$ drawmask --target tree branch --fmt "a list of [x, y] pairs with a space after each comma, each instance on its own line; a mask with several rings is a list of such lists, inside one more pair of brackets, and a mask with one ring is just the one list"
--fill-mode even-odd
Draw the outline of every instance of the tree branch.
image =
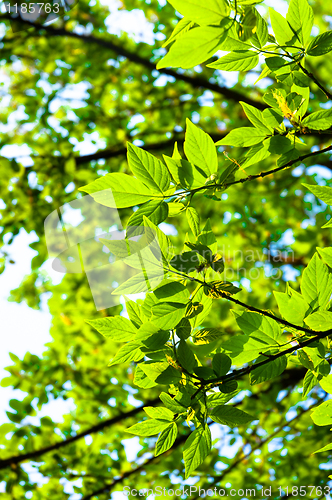
[[316, 341], [326, 337], [332, 334], [332, 329], [324, 332], [319, 332], [311, 338], [306, 340], [302, 342], [298, 341], [297, 345], [293, 346], [278, 353], [274, 355], [270, 355], [264, 360], [258, 363], [255, 363], [245, 368], [233, 371], [227, 375], [219, 378], [207, 380], [201, 383], [201, 388], [207, 385], [211, 385], [211, 388], [219, 385], [230, 380], [236, 380], [240, 378], [244, 375], [251, 373], [255, 369], [270, 363], [283, 356], [286, 354], [290, 354], [295, 351], [303, 348], [311, 344]]
[[179, 194], [185, 194], [187, 191], [194, 194], [200, 191], [205, 190], [210, 187], [211, 188], [226, 188], [232, 185], [243, 183], [254, 180], [259, 178], [263, 178], [290, 167], [296, 163], [301, 162], [307, 158], [316, 156], [332, 150], [332, 145], [327, 147], [301, 156], [297, 158], [290, 161], [284, 165], [261, 173], [252, 175], [248, 175], [248, 177], [227, 183], [219, 184], [213, 184], [206, 186], [202, 186], [198, 188], [177, 193]]
[[[74, 38], [86, 43], [93, 43], [112, 51], [121, 56], [125, 57], [129, 60], [150, 70], [157, 71], [155, 64], [148, 59], [143, 58], [139, 54], [132, 52], [121, 46], [116, 44], [110, 40], [103, 39], [92, 35], [80, 35], [77, 33], [68, 31], [62, 28], [54, 28], [49, 25], [41, 25], [19, 17], [14, 18], [7, 13], [0, 15], [0, 20], [6, 20], [18, 22], [39, 30], [44, 30], [50, 36], [62, 36]], [[195, 88], [205, 88], [222, 95], [226, 98], [237, 102], [242, 101], [252, 105], [261, 110], [268, 107], [266, 104], [247, 97], [238, 92], [211, 82], [199, 76], [192, 77], [185, 74], [181, 74], [171, 69], [159, 69], [159, 73], [174, 77], [176, 79], [188, 83]], [[35, 36], [35, 34], [28, 34], [31, 36]]]
[[125, 413], [120, 413], [114, 417], [104, 420], [99, 423], [76, 435], [67, 439], [46, 447], [24, 454], [13, 456], [6, 459], [0, 460], [0, 470], [4, 469], [12, 465], [16, 465], [27, 460], [30, 460], [41, 456], [52, 451], [57, 450], [89, 435], [100, 431], [105, 428], [113, 425], [123, 420], [134, 416], [138, 413], [142, 411], [145, 406], [154, 406], [160, 403], [159, 397], [149, 401], [144, 404]]
[[332, 100], [332, 94], [326, 89], [324, 87], [316, 78], [315, 76], [304, 67], [303, 67], [299, 61], [297, 61], [298, 66], [299, 66], [303, 73], [307, 76], [315, 83], [328, 99]]

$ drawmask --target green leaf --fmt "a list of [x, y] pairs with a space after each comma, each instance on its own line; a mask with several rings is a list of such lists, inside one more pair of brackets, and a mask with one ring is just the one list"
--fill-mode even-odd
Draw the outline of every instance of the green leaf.
[[329, 129], [332, 125], [332, 108], [331, 109], [319, 111], [312, 113], [306, 117], [302, 120], [301, 125], [310, 128], [308, 129], [321, 130]]
[[319, 426], [332, 425], [332, 400], [329, 400], [322, 403], [315, 409], [311, 415], [311, 417], [315, 424]]
[[265, 159], [269, 157], [272, 154], [269, 150], [271, 142], [272, 136], [271, 140], [270, 138], [263, 140], [263, 142], [254, 146], [246, 152], [245, 158], [246, 158], [245, 162], [241, 164], [241, 168], [244, 169]]
[[179, 362], [181, 366], [191, 373], [193, 370], [196, 365], [197, 367], [197, 361], [192, 351], [188, 345], [184, 340], [180, 340], [177, 351], [177, 357]]
[[282, 333], [278, 322], [270, 318], [255, 312], [243, 311], [245, 312], [232, 311], [235, 317], [237, 323], [239, 327], [246, 335], [250, 335], [254, 338], [258, 334], [262, 335], [259, 337], [262, 341], [266, 336], [265, 342], [268, 343], [272, 342], [272, 343], [280, 337]]
[[327, 392], [327, 393], [332, 394], [332, 375], [330, 374], [326, 375], [328, 376], [323, 376], [319, 381], [320, 386]]
[[152, 323], [147, 323], [142, 325], [137, 333], [136, 337], [136, 341], [140, 343], [143, 346], [152, 351], [156, 351], [162, 348], [169, 339], [170, 336], [169, 331], [159, 331], [159, 327], [158, 327]]
[[191, 250], [199, 255], [205, 260], [208, 262], [212, 262], [213, 258], [212, 252], [210, 248], [206, 245], [205, 244], [197, 243], [185, 242], [185, 245], [189, 247]]
[[189, 207], [186, 210], [186, 215], [190, 229], [196, 238], [199, 235], [200, 231], [200, 226], [199, 228], [200, 221], [198, 213], [195, 208]]
[[160, 302], [152, 307], [152, 311], [153, 315], [151, 319], [154, 325], [158, 326], [160, 328], [168, 330], [174, 328], [185, 315], [186, 308], [186, 304], [181, 303], [177, 302]]
[[166, 407], [170, 409], [173, 412], [177, 414], [181, 414], [182, 413], [187, 412], [187, 407], [183, 406], [177, 401], [174, 399], [168, 394], [164, 392], [162, 392], [159, 397]]
[[185, 189], [193, 189], [204, 186], [206, 182], [207, 178], [205, 173], [202, 169], [197, 167], [191, 163], [186, 160], [180, 159], [176, 159], [168, 157], [164, 155], [163, 157], [170, 172], [176, 184], [179, 185]]
[[259, 58], [256, 52], [252, 51], [234, 51], [222, 57], [215, 62], [207, 65], [209, 67], [216, 69], [227, 71], [247, 71], [254, 68], [259, 63]]
[[195, 368], [195, 374], [199, 377], [206, 380], [215, 378], [215, 374], [213, 370], [212, 369], [208, 367], [199, 366]]
[[[278, 56], [268, 56], [270, 57], [266, 57], [265, 61], [270, 70], [276, 74], [276, 75], [277, 80], [282, 75], [288, 75], [290, 74], [290, 70], [289, 66], [288, 61]], [[281, 78], [287, 78], [285, 76]]]
[[327, 223], [322, 226], [322, 228], [325, 228], [332, 227], [332, 219], [330, 218]]
[[210, 407], [214, 407], [219, 406], [225, 404], [235, 397], [240, 391], [241, 390], [236, 390], [232, 392], [227, 394], [219, 393], [214, 393], [208, 396], [207, 401], [207, 406]]
[[307, 0], [291, 0], [289, 6], [286, 18], [291, 28], [296, 35], [299, 42], [304, 46], [309, 38], [313, 25], [314, 21], [314, 17], [312, 7], [309, 5]]
[[274, 136], [269, 139], [269, 144], [268, 148], [271, 153], [280, 155], [285, 153], [294, 148], [293, 142], [287, 137], [278, 135]]
[[315, 331], [327, 331], [331, 329], [332, 329], [332, 312], [326, 311], [319, 311], [315, 312], [309, 316], [304, 320], [305, 322], [309, 327]]
[[177, 432], [178, 432], [175, 422], [172, 422], [171, 424], [162, 431], [157, 441], [155, 449], [155, 456], [158, 456], [166, 451], [172, 447], [174, 443], [177, 436]]
[[151, 154], [141, 148], [127, 142], [127, 152], [128, 164], [135, 177], [140, 180], [154, 192], [158, 194], [163, 194], [169, 188], [170, 180], [168, 171], [165, 165], [158, 159]]
[[223, 258], [218, 254], [217, 254], [213, 256], [213, 262], [211, 263], [211, 267], [215, 272], [222, 273], [224, 270], [225, 266]]
[[258, 77], [254, 83], [255, 86], [260, 80], [261, 80], [267, 77], [272, 73], [271, 71], [266, 64], [262, 64], [262, 70]]
[[310, 95], [309, 78], [301, 72], [297, 71], [293, 71], [292, 74], [294, 83], [291, 88], [291, 91], [301, 95], [304, 101], [299, 108], [295, 116], [303, 117], [307, 111], [309, 103]]
[[189, 161], [201, 169], [208, 178], [218, 170], [218, 163], [216, 147], [210, 136], [194, 124], [188, 119], [186, 119], [186, 129], [184, 147], [185, 153]]
[[208, 297], [204, 294], [203, 288], [199, 288], [198, 292], [195, 295], [195, 299], [201, 306], [201, 310], [190, 319], [190, 323], [191, 323], [193, 329], [202, 324], [207, 316], [208, 316], [211, 310], [212, 306], [212, 299]]
[[153, 292], [159, 302], [164, 302], [166, 301], [175, 303], [176, 302], [185, 303], [189, 298], [190, 294], [186, 286], [181, 283], [177, 281], [166, 280], [166, 282], [164, 282], [156, 288]]
[[298, 295], [289, 295], [286, 293], [274, 292], [275, 297], [277, 301], [279, 310], [281, 315], [290, 323], [298, 325], [302, 325], [305, 316], [309, 308], [308, 304], [302, 296]]
[[172, 258], [169, 264], [176, 269], [176, 270], [186, 274], [188, 274], [195, 271], [197, 266], [199, 265], [199, 261], [198, 254], [193, 251], [185, 252]]
[[[277, 162], [277, 165], [278, 167], [283, 166], [295, 160], [300, 156], [298, 151], [295, 148], [287, 152], [281, 156], [280, 157]], [[300, 162], [296, 163], [291, 164], [294, 166], [294, 167], [300, 164]]]
[[304, 184], [305, 183], [301, 184], [308, 189], [317, 197], [325, 203], [329, 205], [332, 205], [332, 187], [314, 185]]
[[270, 7], [269, 10], [272, 28], [276, 38], [278, 44], [283, 45], [293, 45], [296, 43], [297, 39], [296, 35], [295, 35], [286, 19], [280, 14]]
[[141, 368], [139, 364], [136, 367], [134, 379], [134, 384], [138, 386], [139, 387], [146, 389], [153, 387], [154, 387], [158, 384], [148, 378]]
[[185, 340], [190, 336], [191, 332], [191, 326], [190, 321], [186, 318], [182, 318], [181, 320], [176, 327], [176, 333], [178, 337], [182, 340]]
[[239, 365], [252, 361], [258, 357], [263, 352], [268, 351], [279, 346], [274, 339], [262, 333], [256, 333], [254, 337], [246, 335], [237, 335], [222, 343], [220, 347], [231, 357], [234, 364]]
[[153, 192], [144, 184], [139, 180], [126, 174], [115, 172], [117, 173], [106, 174], [106, 175], [79, 189], [91, 195], [96, 202], [111, 208], [124, 208], [142, 204], [154, 198], [163, 198], [162, 194]]
[[162, 269], [156, 269], [154, 270], [149, 270], [148, 274], [145, 272], [140, 272], [133, 276], [123, 283], [116, 288], [112, 293], [114, 295], [126, 295], [140, 293], [150, 291], [156, 287], [164, 278], [164, 274]]
[[216, 251], [218, 246], [216, 238], [212, 230], [210, 219], [207, 219], [206, 223], [202, 231], [197, 238], [197, 243], [199, 243], [203, 245], [208, 246], [212, 252]]
[[230, 358], [226, 355], [222, 353], [217, 353], [213, 356], [212, 363], [212, 367], [217, 377], [221, 377], [227, 374], [231, 367], [232, 362]]
[[263, 47], [266, 43], [268, 39], [268, 27], [266, 22], [256, 9], [255, 11], [256, 19], [256, 26], [254, 30], [255, 33], [260, 47]]
[[126, 432], [140, 436], [152, 436], [157, 434], [162, 431], [169, 426], [169, 420], [149, 419], [138, 423], [124, 430], [127, 431]]
[[332, 449], [332, 444], [329, 444], [315, 451], [313, 454], [322, 452], [329, 451]]
[[[145, 228], [145, 232], [147, 240], [151, 243], [156, 241], [165, 259], [167, 262], [172, 255], [172, 248], [170, 240], [164, 232], [159, 229], [159, 227], [154, 224], [147, 218], [143, 215], [143, 223]], [[158, 254], [158, 258], [160, 257]]]
[[139, 226], [143, 226], [143, 216], [147, 217], [153, 224], [157, 225], [165, 220], [168, 216], [169, 211], [168, 208], [168, 204], [161, 200], [151, 200], [143, 205], [130, 216], [127, 223], [127, 238], [138, 235], [138, 234], [142, 234], [143, 230], [140, 230]]
[[173, 367], [169, 365], [166, 361], [162, 362], [147, 361], [139, 364], [143, 372], [147, 375], [149, 379], [156, 383], [165, 385], [178, 383], [182, 376], [181, 372], [177, 370]]
[[317, 348], [312, 348], [306, 347], [299, 351], [298, 352], [298, 356], [301, 363], [307, 368], [312, 370], [316, 369], [318, 365], [322, 362], [323, 359], [320, 352], [319, 352]]
[[268, 132], [264, 132], [263, 130], [252, 127], [241, 127], [234, 129], [229, 133], [222, 139], [216, 143], [217, 146], [222, 145], [227, 145], [241, 147], [248, 147], [260, 143], [268, 136]]
[[332, 30], [325, 32], [315, 37], [310, 43], [307, 49], [307, 54], [311, 56], [318, 56], [323, 55], [331, 51], [332, 49]]
[[188, 18], [183, 17], [183, 18], [179, 20], [179, 21], [175, 27], [171, 35], [162, 46], [164, 48], [179, 38], [193, 27], [195, 23], [193, 22]]
[[209, 415], [213, 421], [223, 425], [226, 425], [232, 428], [244, 424], [248, 423], [256, 419], [255, 417], [237, 408], [230, 406], [221, 405], [214, 408]]
[[[286, 356], [282, 356], [278, 358], [270, 361], [264, 365], [253, 369], [253, 370], [250, 374], [250, 382], [252, 385], [261, 383], [267, 380], [278, 377], [285, 370], [287, 366], [287, 360]], [[257, 360], [257, 363], [261, 361], [266, 360], [266, 357], [262, 356]]]
[[252, 49], [252, 46], [248, 43], [246, 43], [240, 40], [238, 40], [230, 36], [227, 36], [222, 42], [220, 49], [224, 51], [246, 50]]
[[[143, 254], [145, 258], [147, 253], [148, 248], [147, 247], [148, 243], [146, 238], [142, 237], [139, 241], [124, 239], [117, 240], [100, 238], [99, 241], [105, 245], [112, 253], [117, 259], [122, 260], [126, 262], [130, 265], [135, 268], [142, 269], [142, 264], [139, 255]], [[154, 266], [155, 265], [159, 264], [151, 254], [148, 262], [144, 258], [147, 267], [154, 262]]]
[[135, 327], [138, 328], [142, 325], [144, 316], [142, 315], [140, 306], [135, 302], [125, 297], [126, 301], [125, 306], [130, 320]]
[[263, 2], [265, 0], [240, 0], [237, 2], [239, 5], [248, 6], [259, 4]]
[[115, 356], [109, 364], [108, 366], [114, 366], [114, 365], [128, 362], [133, 361], [138, 361], [144, 356], [141, 350], [142, 345], [139, 343], [133, 342], [129, 342], [121, 347], [119, 351], [117, 352]]
[[228, 3], [224, 0], [208, 0], [203, 3], [199, 0], [169, 0], [169, 3], [179, 12], [184, 16], [189, 18], [199, 24], [219, 24], [222, 19], [229, 14], [230, 11]]
[[232, 295], [237, 293], [241, 291], [241, 289], [237, 287], [230, 282], [226, 281], [210, 281], [212, 282], [207, 282], [207, 285], [203, 287], [204, 293], [209, 297], [217, 299], [221, 297], [223, 293], [224, 294], [228, 294]]
[[214, 328], [202, 328], [195, 333], [193, 337], [193, 342], [197, 345], [201, 345], [210, 343], [221, 339], [223, 334], [221, 331]]
[[[145, 323], [151, 319], [152, 315], [152, 306], [156, 304], [157, 304], [158, 300], [156, 296], [152, 293], [148, 293], [140, 304], [140, 308], [144, 319], [144, 323]], [[161, 283], [165, 283], [165, 280], [162, 280]]]
[[317, 252], [310, 261], [303, 273], [301, 286], [302, 294], [311, 307], [316, 306], [316, 304], [322, 308], [325, 308], [329, 301], [332, 293], [332, 279], [327, 267], [318, 256]]
[[184, 459], [185, 467], [185, 479], [187, 479], [194, 470], [197, 469], [208, 455], [211, 449], [211, 433], [209, 427], [206, 425], [198, 427], [195, 431], [194, 430], [185, 442], [183, 455]]
[[317, 385], [318, 381], [318, 380], [312, 371], [309, 369], [306, 373], [303, 382], [303, 393], [302, 397], [305, 398], [312, 389]]
[[221, 38], [224, 34], [224, 30], [216, 27], [207, 27], [196, 27], [185, 33], [172, 45], [169, 51], [158, 63], [156, 68], [159, 69], [170, 67], [180, 67], [184, 69], [191, 68], [202, 63], [214, 55], [218, 49], [221, 43]]
[[240, 103], [246, 115], [252, 124], [258, 129], [259, 129], [266, 135], [271, 133], [273, 129], [269, 126], [265, 120], [264, 116], [262, 112], [253, 106], [250, 105], [244, 102], [240, 101]]
[[85, 320], [88, 324], [92, 326], [100, 333], [105, 337], [119, 342], [126, 342], [134, 339], [137, 332], [137, 330], [131, 321], [121, 316], [115, 316], [113, 317], [100, 318], [93, 320]]
[[325, 264], [327, 264], [331, 269], [332, 267], [332, 247], [325, 248], [321, 248], [317, 247], [316, 249], [321, 258]]
[[168, 409], [167, 408], [159, 407], [153, 407], [149, 406], [143, 408], [145, 412], [150, 418], [155, 419], [170, 420], [172, 421], [174, 417], [174, 413]]
[[279, 127], [283, 120], [283, 116], [281, 112], [280, 111], [276, 109], [272, 109], [268, 108], [268, 109], [263, 110], [263, 115], [264, 119], [268, 125], [269, 126], [274, 129]]
[[184, 211], [186, 207], [185, 206], [183, 203], [177, 202], [169, 202], [168, 204], [167, 202], [168, 208], [168, 215], [169, 217], [173, 217], [178, 215]]

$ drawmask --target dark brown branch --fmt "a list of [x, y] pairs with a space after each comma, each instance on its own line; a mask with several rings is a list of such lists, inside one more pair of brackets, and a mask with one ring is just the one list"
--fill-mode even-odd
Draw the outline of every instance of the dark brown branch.
[[[243, 178], [227, 183], [208, 186], [212, 188], [215, 187], [226, 188], [232, 185], [243, 183], [268, 176], [283, 170], [290, 167], [295, 164], [301, 162], [306, 159], [312, 157], [331, 151], [332, 151], [332, 145], [327, 147], [301, 156], [296, 159], [294, 159], [282, 166], [277, 167], [273, 169], [253, 175], [248, 175], [247, 177]], [[196, 193], [203, 190], [207, 190], [207, 186], [203, 186], [190, 191], [190, 193]]]
[[[140, 56], [139, 54], [132, 52], [108, 39], [108, 40], [91, 35], [80, 35], [74, 32], [68, 31], [62, 28], [54, 28], [49, 25], [42, 25], [28, 21], [19, 17], [14, 18], [7, 13], [0, 16], [0, 20], [6, 20], [19, 22], [37, 30], [44, 30], [50, 36], [62, 36], [74, 38], [86, 43], [94, 43], [119, 55], [125, 57], [129, 60], [150, 70], [156, 71], [155, 63]], [[188, 83], [195, 88], [205, 88], [222, 95], [227, 99], [237, 101], [243, 101], [254, 106], [259, 109], [263, 110], [268, 106], [263, 103], [252, 99], [245, 96], [238, 92], [211, 82], [199, 76], [192, 77], [188, 75], [180, 73], [170, 69], [159, 69], [159, 73], [171, 76], [178, 80]], [[34, 33], [29, 33], [29, 37], [34, 36]]]
[[[123, 156], [127, 154], [127, 148], [122, 145], [116, 145], [110, 148], [101, 150], [94, 153], [80, 156], [74, 156], [75, 161], [77, 166], [101, 159], [111, 159], [119, 156]], [[174, 133], [170, 139], [164, 140], [154, 143], [143, 145], [144, 150], [151, 151], [164, 151], [165, 149], [173, 147], [174, 144], [177, 140], [181, 145], [184, 140], [184, 133]], [[269, 175], [284, 169], [292, 165], [288, 164], [287, 165], [265, 172], [247, 177], [229, 184], [228, 185], [247, 182], [246, 181]], [[217, 133], [208, 133], [215, 142], [218, 141], [227, 135], [227, 131], [223, 132]], [[316, 156], [316, 155], [331, 150], [328, 148], [309, 154], [292, 161], [295, 163], [310, 156]], [[59, 161], [60, 156], [42, 155], [33, 155], [32, 153], [31, 158], [44, 158], [51, 159], [53, 158], [57, 161]], [[331, 170], [332, 170], [332, 166], [330, 162], [322, 161], [319, 164]], [[26, 170], [34, 170], [34, 165], [25, 167]], [[318, 137], [327, 138], [323, 133]], [[16, 156], [15, 159], [19, 160], [20, 156]], [[137, 138], [134, 136], [133, 140]]]
[[93, 433], [98, 432], [123, 420], [134, 416], [138, 413], [142, 411], [144, 406], [154, 406], [160, 403], [159, 397], [149, 401], [144, 404], [125, 413], [120, 413], [114, 417], [104, 420], [82, 432], [79, 433], [72, 437], [49, 446], [24, 454], [13, 456], [6, 459], [0, 460], [0, 470], [25, 461], [37, 458], [51, 451], [57, 450]]
[[[200, 385], [203, 386], [208, 385], [213, 387], [230, 380], [238, 380], [243, 376], [250, 373], [255, 369], [270, 363], [283, 356], [287, 354], [291, 354], [297, 350], [308, 346], [316, 341], [326, 337], [332, 334], [332, 330], [327, 330], [329, 331], [319, 332], [312, 337], [302, 342], [298, 341], [297, 344], [274, 355], [270, 355], [264, 360], [258, 363], [253, 364], [245, 368], [233, 371], [227, 375], [224, 376], [217, 379], [212, 379], [205, 381]], [[312, 331], [309, 333], [313, 333]]]
[[305, 67], [304, 68], [298, 60], [297, 62], [298, 66], [299, 66], [303, 73], [311, 79], [318, 87], [324, 94], [327, 98], [328, 99], [332, 100], [332, 94], [326, 89], [324, 87], [317, 79], [313, 74], [314, 73], [309, 72]]

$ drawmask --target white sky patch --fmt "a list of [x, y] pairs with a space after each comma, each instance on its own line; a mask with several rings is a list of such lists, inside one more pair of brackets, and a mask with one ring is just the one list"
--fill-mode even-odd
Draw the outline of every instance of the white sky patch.
[[[27, 304], [23, 303], [8, 302], [7, 299], [11, 290], [19, 286], [24, 276], [30, 273], [30, 265], [31, 259], [37, 254], [28, 245], [37, 239], [33, 233], [28, 234], [22, 229], [11, 246], [3, 249], [9, 251], [10, 255], [15, 262], [15, 265], [8, 265], [0, 277], [0, 303], [1, 325], [0, 343], [1, 347], [0, 352], [0, 380], [10, 375], [4, 368], [14, 364], [7, 353], [12, 352], [22, 359], [27, 351], [39, 355], [45, 350], [44, 344], [50, 341], [51, 337], [49, 333], [51, 321], [51, 315], [48, 311], [44, 302], [42, 310], [35, 310], [30, 308]], [[15, 391], [9, 387], [6, 388], [0, 387], [0, 423], [8, 421], [5, 411], [10, 409], [8, 405], [8, 401], [13, 398], [18, 399], [22, 399], [25, 394], [20, 391]]]
[[134, 39], [135, 43], [144, 42], [150, 45], [154, 44], [156, 37], [153, 31], [154, 27], [154, 24], [147, 21], [145, 17], [144, 12], [138, 9], [134, 9], [130, 11], [120, 10], [122, 3], [116, 0], [101, 0], [101, 4], [109, 7], [110, 15], [104, 20], [110, 34], [121, 35], [121, 32], [125, 32]]

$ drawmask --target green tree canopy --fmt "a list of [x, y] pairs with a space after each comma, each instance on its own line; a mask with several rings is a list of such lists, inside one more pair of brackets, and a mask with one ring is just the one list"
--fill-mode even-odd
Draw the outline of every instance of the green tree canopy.
[[[174, 489], [190, 484], [197, 488], [233, 488], [238, 498], [247, 498], [246, 489], [272, 488], [271, 498], [283, 496], [323, 498], [329, 485], [331, 408], [330, 337], [332, 329], [332, 247], [330, 239], [332, 94], [330, 85], [332, 40], [331, 21], [324, 3], [293, 0], [276, 5], [276, 11], [255, 0], [231, 1], [224, 0], [152, 2], [124, 1], [119, 10], [94, 1], [83, 1], [50, 24], [2, 11], [2, 67], [4, 75], [1, 138], [1, 235], [4, 245], [1, 269], [11, 264], [10, 245], [21, 230], [36, 233], [31, 272], [11, 294], [11, 299], [38, 309], [42, 294], [51, 293], [48, 303], [52, 318], [52, 339], [42, 357], [27, 353], [23, 360], [11, 354], [13, 363], [2, 383], [26, 394], [10, 401], [7, 423], [0, 426], [0, 472], [5, 498], [62, 499], [77, 493], [81, 499], [105, 499], [125, 487]], [[102, 241], [116, 257], [141, 273], [116, 287], [113, 295], [145, 294], [143, 298], [97, 310], [88, 277], [82, 272], [67, 273], [57, 286], [41, 268], [48, 257], [44, 223], [49, 214], [75, 199], [81, 200], [84, 192], [107, 214], [116, 208], [128, 239]], [[39, 413], [53, 398], [73, 401], [73, 407], [59, 424]], [[143, 29], [117, 31], [117, 21], [135, 15]], [[96, 246], [91, 246], [87, 261], [93, 261]], [[96, 222], [88, 209], [83, 220]]]

